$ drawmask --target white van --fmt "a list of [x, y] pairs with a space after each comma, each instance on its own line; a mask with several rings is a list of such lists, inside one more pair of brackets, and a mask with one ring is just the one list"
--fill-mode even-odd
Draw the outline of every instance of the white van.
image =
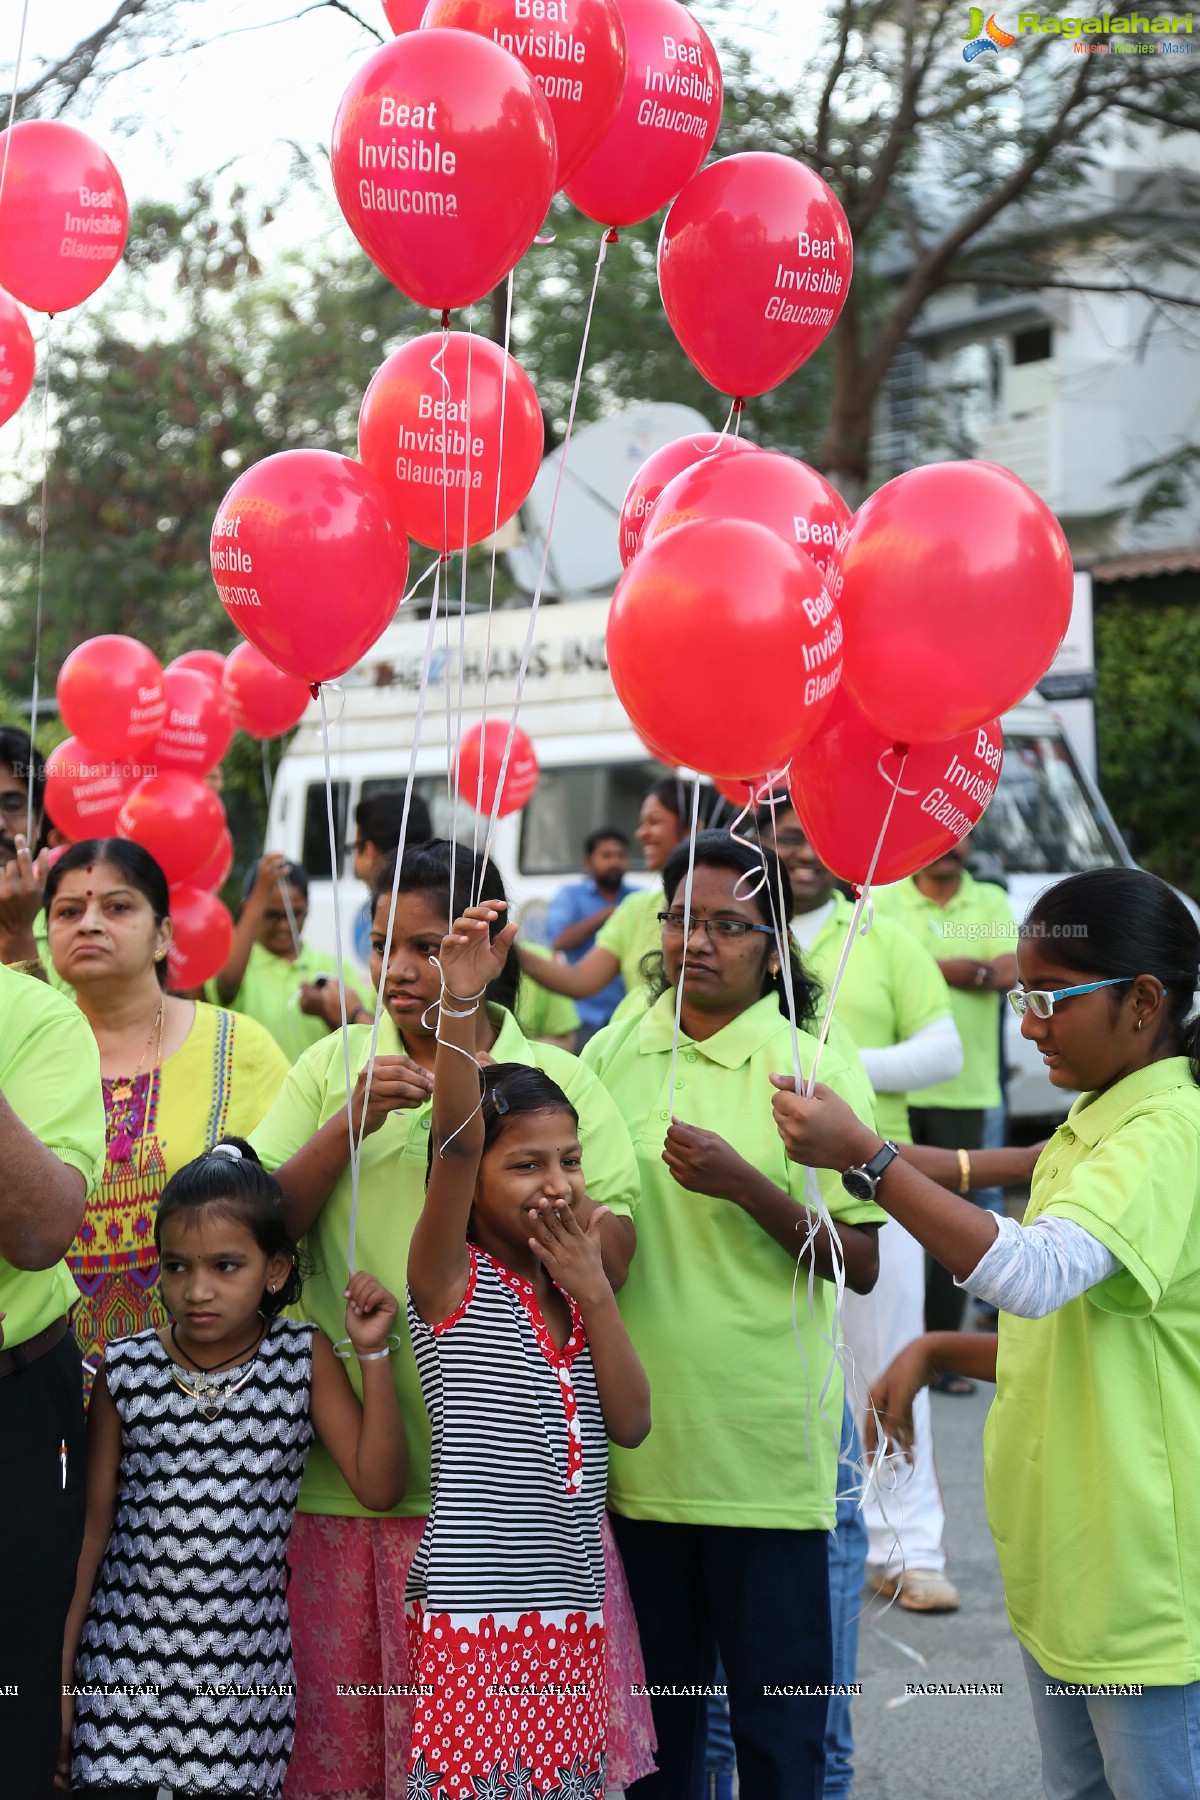
[[[580, 872], [583, 838], [598, 825], [614, 825], [632, 836], [644, 792], [664, 773], [635, 735], [610, 683], [605, 652], [607, 598], [542, 603], [518, 722], [535, 744], [542, 771], [538, 786], [525, 810], [498, 822], [492, 852], [529, 935], [537, 936], [539, 915], [557, 887]], [[1004, 716], [1005, 758], [1000, 787], [972, 842], [1003, 869], [1018, 920], [1037, 893], [1067, 872], [1132, 861], [1100, 795], [1078, 761], [1055, 714], [1035, 697]], [[416, 618], [395, 623], [344, 683], [344, 707], [328, 694], [344, 952], [361, 965], [367, 954], [364, 891], [349, 872], [354, 807], [367, 794], [405, 787], [429, 626]], [[460, 730], [459, 671], [462, 675], [461, 724], [469, 727], [481, 718], [487, 615], [470, 615], [463, 625], [456, 613], [437, 627], [414, 785], [431, 807], [435, 832], [483, 844], [487, 824], [449, 796], [448, 753]], [[303, 863], [311, 876], [308, 936], [321, 949], [334, 947], [333, 895], [319, 714], [311, 707], [285, 754], [274, 785], [268, 833], [269, 846]], [[1010, 1112], [1014, 1117], [1062, 1114], [1069, 1098], [1052, 1089], [1041, 1062], [1010, 1016], [1005, 1026]], [[522, 608], [495, 612], [491, 621], [487, 717], [509, 719], [530, 615]]]

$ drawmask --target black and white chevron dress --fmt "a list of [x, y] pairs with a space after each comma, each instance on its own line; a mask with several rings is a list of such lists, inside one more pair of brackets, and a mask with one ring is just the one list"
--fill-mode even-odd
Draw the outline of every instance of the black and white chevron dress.
[[172, 1363], [153, 1328], [109, 1344], [105, 1362], [107, 1384], [122, 1423], [122, 1447], [115, 1518], [82, 1635], [76, 1670], [77, 1695], [71, 1781], [78, 1786], [165, 1786], [177, 1795], [252, 1796], [270, 1800], [279, 1793], [291, 1751], [295, 1716], [294, 1676], [286, 1595], [286, 1551], [304, 1464], [313, 1436], [310, 1414], [313, 1326], [278, 1318], [271, 1322], [246, 1381], [212, 1420], [174, 1383]]
[[432, 1431], [432, 1508], [412, 1565], [406, 1593], [412, 1680], [417, 1687], [409, 1778], [409, 1800], [474, 1800], [479, 1795], [514, 1800], [583, 1800], [603, 1795], [608, 1707], [601, 1524], [607, 1477], [607, 1441], [591, 1355], [579, 1309], [570, 1296], [571, 1332], [561, 1351], [550, 1337], [530, 1283], [472, 1246], [469, 1289], [453, 1317], [432, 1328], [421, 1320], [409, 1295], [409, 1326]]

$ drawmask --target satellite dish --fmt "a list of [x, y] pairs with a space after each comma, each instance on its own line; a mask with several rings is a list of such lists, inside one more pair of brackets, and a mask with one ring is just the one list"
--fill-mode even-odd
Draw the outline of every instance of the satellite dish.
[[[544, 595], [558, 597], [612, 590], [622, 571], [617, 528], [620, 511], [628, 486], [638, 468], [655, 451], [681, 437], [715, 430], [694, 408], [672, 403], [649, 402], [633, 407], [574, 432], [559, 495], [543, 588]], [[524, 540], [506, 553], [512, 578], [522, 590], [532, 593], [536, 587], [563, 450], [561, 446], [543, 459], [531, 492], [520, 511]]]

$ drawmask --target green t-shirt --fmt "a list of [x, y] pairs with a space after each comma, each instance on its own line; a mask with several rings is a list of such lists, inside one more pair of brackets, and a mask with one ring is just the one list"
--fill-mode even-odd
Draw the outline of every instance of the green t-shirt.
[[[334, 955], [317, 950], [304, 941], [294, 961], [275, 955], [258, 942], [253, 943], [241, 984], [231, 1001], [220, 1000], [216, 977], [205, 983], [205, 997], [212, 1003], [250, 1017], [264, 1026], [293, 1065], [306, 1049], [330, 1036], [331, 1027], [321, 1018], [301, 1012], [298, 1003], [299, 988], [322, 974], [336, 978], [338, 961]], [[346, 968], [347, 985], [361, 989], [361, 978], [353, 968]], [[364, 993], [364, 1004], [372, 1004]]]
[[[852, 947], [833, 1011], [860, 1050], [895, 1046], [952, 1011], [951, 992], [929, 950], [892, 919], [876, 915], [866, 936], [859, 936]], [[829, 992], [842, 952], [853, 909], [843, 895], [835, 894], [835, 909], [802, 959]], [[898, 1142], [910, 1142], [907, 1092], [875, 1092], [876, 1127], [884, 1137]]]
[[[1016, 952], [1017, 928], [1007, 895], [997, 884], [977, 881], [965, 870], [958, 890], [945, 907], [920, 892], [914, 877], [872, 892], [877, 915], [897, 921], [940, 961], [968, 957], [987, 963]], [[1003, 997], [997, 993], [950, 987], [950, 1006], [963, 1046], [963, 1070], [957, 1077], [908, 1095], [912, 1106], [972, 1110], [985, 1109], [1000, 1103], [1000, 1025]]]
[[[520, 981], [514, 1013], [518, 1026], [527, 1039], [573, 1037], [580, 1024], [580, 1016], [574, 1003], [569, 997], [553, 993], [529, 977]], [[523, 939], [520, 947], [531, 953], [549, 958], [553, 955], [546, 946]]]
[[[424, 1203], [432, 1105], [391, 1113], [379, 1130], [363, 1139], [355, 1260], [402, 1300], [406, 1290], [409, 1241]], [[588, 1196], [623, 1216], [631, 1215], [639, 1200], [638, 1173], [631, 1143], [620, 1116], [602, 1085], [576, 1057], [556, 1046], [528, 1042], [509, 1012], [493, 1006], [489, 1012], [499, 1031], [490, 1053], [494, 1060], [539, 1067], [561, 1086], [579, 1113], [584, 1172]], [[308, 1050], [291, 1069], [275, 1103], [250, 1137], [267, 1168], [275, 1169], [302, 1148], [321, 1125], [345, 1108], [346, 1090], [340, 1033]], [[303, 1244], [315, 1264], [294, 1316], [315, 1321], [332, 1341], [343, 1340], [351, 1186], [349, 1169], [340, 1177]], [[393, 1511], [396, 1516], [425, 1517], [430, 1505], [430, 1431], [402, 1305], [396, 1327], [403, 1344], [391, 1360], [408, 1442], [409, 1470], [404, 1498]], [[302, 1512], [344, 1516], [372, 1516], [353, 1496], [323, 1445], [316, 1441], [306, 1464], [298, 1505]], [[350, 1027], [351, 1083], [366, 1064], [370, 1046], [370, 1026]], [[381, 1019], [378, 1054], [404, 1055], [403, 1041], [388, 1017]], [[361, 1394], [359, 1365], [353, 1358], [346, 1364], [353, 1387]]]
[[[94, 1191], [105, 1162], [105, 1119], [97, 1044], [88, 1022], [76, 1006], [37, 979], [0, 967], [0, 1091], [21, 1122], [64, 1163], [82, 1172], [89, 1196]], [[0, 1310], [6, 1314], [3, 1325], [5, 1347], [12, 1348], [32, 1338], [68, 1311], [79, 1295], [65, 1260], [41, 1271], [18, 1270], [0, 1256]]]
[[627, 895], [596, 933], [595, 944], [609, 951], [618, 961], [626, 992], [613, 1014], [610, 1023], [640, 1016], [645, 1010], [647, 997], [641, 967], [644, 957], [661, 951], [662, 928], [656, 915], [666, 907], [661, 884]]
[[1200, 1397], [1200, 1095], [1185, 1057], [1155, 1062], [1101, 1094], [1080, 1097], [1037, 1161], [1025, 1223], [1045, 1214], [1072, 1220], [1105, 1244], [1122, 1268], [1107, 1280], [1040, 1321], [1000, 1316], [996, 1392], [984, 1435], [987, 1504], [1014, 1633], [1045, 1670], [1058, 1679], [1181, 1686], [1200, 1679], [1200, 1508], [1196, 1494], [1196, 1439]]
[[[611, 1449], [609, 1498], [612, 1509], [627, 1516], [675, 1522], [795, 1529], [829, 1529], [834, 1523], [837, 1449], [842, 1419], [842, 1375], [830, 1362], [834, 1289], [817, 1278], [810, 1316], [806, 1272], [736, 1204], [683, 1190], [669, 1173], [661, 1155], [671, 1112], [726, 1137], [742, 1157], [802, 1205], [807, 1171], [787, 1158], [772, 1114], [769, 1073], [792, 1070], [792, 1033], [773, 996], [765, 997], [706, 1041], [680, 1038], [675, 1093], [669, 1091], [675, 995], [669, 990], [643, 1015], [611, 1024], [586, 1045], [583, 1058], [607, 1086], [632, 1134], [642, 1181], [638, 1250], [618, 1303], [649, 1380], [654, 1418], [650, 1437], [636, 1450]], [[827, 1045], [819, 1075], [870, 1121], [870, 1090], [860, 1066], [851, 1070]], [[822, 1170], [817, 1179], [830, 1214], [849, 1223], [882, 1223], [879, 1208], [852, 1200], [836, 1175]], [[816, 1041], [800, 1033], [801, 1063], [807, 1073]]]

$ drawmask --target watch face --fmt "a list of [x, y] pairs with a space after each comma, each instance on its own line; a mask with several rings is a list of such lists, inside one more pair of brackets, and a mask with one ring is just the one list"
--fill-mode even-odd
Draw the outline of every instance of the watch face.
[[875, 1183], [860, 1169], [855, 1168], [844, 1172], [841, 1177], [843, 1186], [850, 1195], [858, 1200], [869, 1201], [874, 1197]]

